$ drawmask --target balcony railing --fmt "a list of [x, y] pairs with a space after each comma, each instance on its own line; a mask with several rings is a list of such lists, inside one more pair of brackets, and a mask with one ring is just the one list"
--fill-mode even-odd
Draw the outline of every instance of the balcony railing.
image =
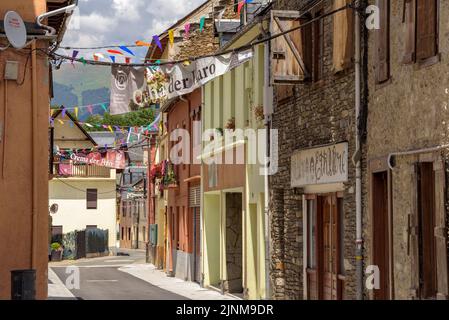
[[53, 163], [53, 174], [58, 177], [68, 177], [91, 178], [109, 178], [111, 175], [110, 168], [92, 165], [81, 164], [63, 163]]

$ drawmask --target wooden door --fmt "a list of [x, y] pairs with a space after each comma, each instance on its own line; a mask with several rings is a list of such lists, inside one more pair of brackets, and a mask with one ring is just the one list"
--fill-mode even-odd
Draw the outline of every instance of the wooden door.
[[340, 227], [340, 213], [342, 206], [340, 206], [336, 194], [322, 196], [308, 197], [307, 214], [308, 233], [307, 248], [308, 252], [307, 257], [307, 293], [308, 299], [333, 300], [337, 300], [342, 299], [342, 281], [340, 277], [341, 232]]
[[339, 251], [338, 222], [338, 214], [336, 196], [326, 196], [322, 198], [323, 230], [323, 300], [335, 300], [339, 299], [338, 276], [338, 271], [339, 261], [338, 257]]
[[435, 184], [433, 168], [433, 163], [427, 162], [419, 163], [418, 170], [418, 202], [419, 236], [419, 251], [420, 277], [419, 290], [421, 299], [432, 299], [436, 298], [437, 290], [437, 278], [434, 229], [435, 227]]
[[372, 207], [373, 229], [373, 264], [379, 266], [380, 276], [380, 288], [374, 291], [374, 299], [379, 300], [386, 300], [390, 299], [389, 280], [389, 245], [388, 232], [389, 228], [388, 207], [388, 173], [386, 172], [374, 173], [372, 177]]

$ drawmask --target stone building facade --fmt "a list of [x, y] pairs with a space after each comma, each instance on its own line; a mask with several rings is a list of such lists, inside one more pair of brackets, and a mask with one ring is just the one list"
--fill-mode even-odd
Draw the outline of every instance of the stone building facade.
[[449, 51], [449, 41], [446, 36], [449, 27], [443, 18], [449, 11], [449, 4], [445, 1], [412, 1], [404, 3], [397, 1], [369, 1], [381, 7], [381, 30], [369, 33], [369, 93], [367, 152], [368, 173], [364, 176], [365, 182], [366, 205], [364, 209], [364, 229], [366, 265], [377, 265], [380, 271], [381, 289], [377, 292], [366, 292], [370, 298], [387, 299], [448, 299], [447, 248], [447, 223], [448, 219], [447, 200], [447, 154], [448, 128], [447, 124], [449, 93], [445, 77], [448, 71]]
[[[303, 79], [294, 85], [274, 84], [274, 111], [272, 118], [272, 128], [279, 130], [279, 141], [278, 145], [279, 163], [278, 173], [270, 177], [271, 257], [271, 287], [273, 299], [356, 299], [356, 203], [355, 168], [352, 159], [356, 147], [355, 142], [356, 123], [355, 110], [355, 81], [353, 56], [353, 9], [347, 10], [321, 19], [305, 28], [300, 37], [302, 42], [298, 47], [309, 75], [302, 73]], [[321, 1], [287, 0], [277, 2], [272, 10], [294, 10], [299, 13], [301, 23], [346, 5], [347, 1]], [[340, 154], [341, 176], [337, 177], [329, 169], [335, 165], [326, 166], [326, 161], [321, 162], [321, 168], [329, 172], [321, 176], [322, 180], [307, 181], [307, 172], [318, 172], [304, 163], [318, 163], [316, 157], [328, 156], [328, 161], [337, 161], [336, 154]], [[272, 52], [272, 68], [278, 63]]]

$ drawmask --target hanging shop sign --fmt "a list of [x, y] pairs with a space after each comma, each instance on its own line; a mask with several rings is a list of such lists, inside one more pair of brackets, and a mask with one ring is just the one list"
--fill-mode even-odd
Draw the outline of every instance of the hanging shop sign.
[[111, 66], [111, 72], [112, 76], [111, 83], [110, 112], [112, 115], [123, 114], [131, 111], [131, 105], [141, 105], [144, 101], [144, 96], [146, 91], [145, 76], [145, 68], [138, 68], [116, 65]]
[[109, 150], [103, 153], [97, 152], [92, 152], [87, 154], [79, 153], [72, 153], [69, 158], [75, 163], [89, 164], [99, 166], [106, 167], [114, 169], [125, 169], [126, 165], [125, 153], [120, 150]]
[[323, 147], [297, 151], [291, 156], [291, 187], [302, 187], [310, 185], [336, 183], [340, 183], [348, 181], [348, 143], [344, 143], [336, 144]]
[[167, 82], [165, 85], [165, 93], [169, 99], [187, 94], [204, 85], [215, 78], [222, 75], [241, 64], [251, 59], [253, 55], [252, 50], [247, 50], [242, 52], [225, 54], [217, 56], [202, 58], [191, 62], [181, 63], [177, 63], [173, 65], [164, 65], [160, 66], [161, 71], [166, 74]]

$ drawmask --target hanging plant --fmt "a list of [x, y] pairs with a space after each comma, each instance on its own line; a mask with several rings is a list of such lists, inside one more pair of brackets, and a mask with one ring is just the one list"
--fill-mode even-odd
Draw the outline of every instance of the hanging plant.
[[153, 182], [154, 183], [156, 179], [158, 179], [162, 177], [162, 166], [161, 164], [157, 164], [151, 169], [150, 174], [150, 178]]
[[226, 124], [225, 129], [231, 130], [235, 130], [235, 117], [233, 117], [229, 119], [228, 120]]
[[262, 105], [252, 106], [252, 111], [255, 119], [260, 122], [264, 120], [264, 109]]

